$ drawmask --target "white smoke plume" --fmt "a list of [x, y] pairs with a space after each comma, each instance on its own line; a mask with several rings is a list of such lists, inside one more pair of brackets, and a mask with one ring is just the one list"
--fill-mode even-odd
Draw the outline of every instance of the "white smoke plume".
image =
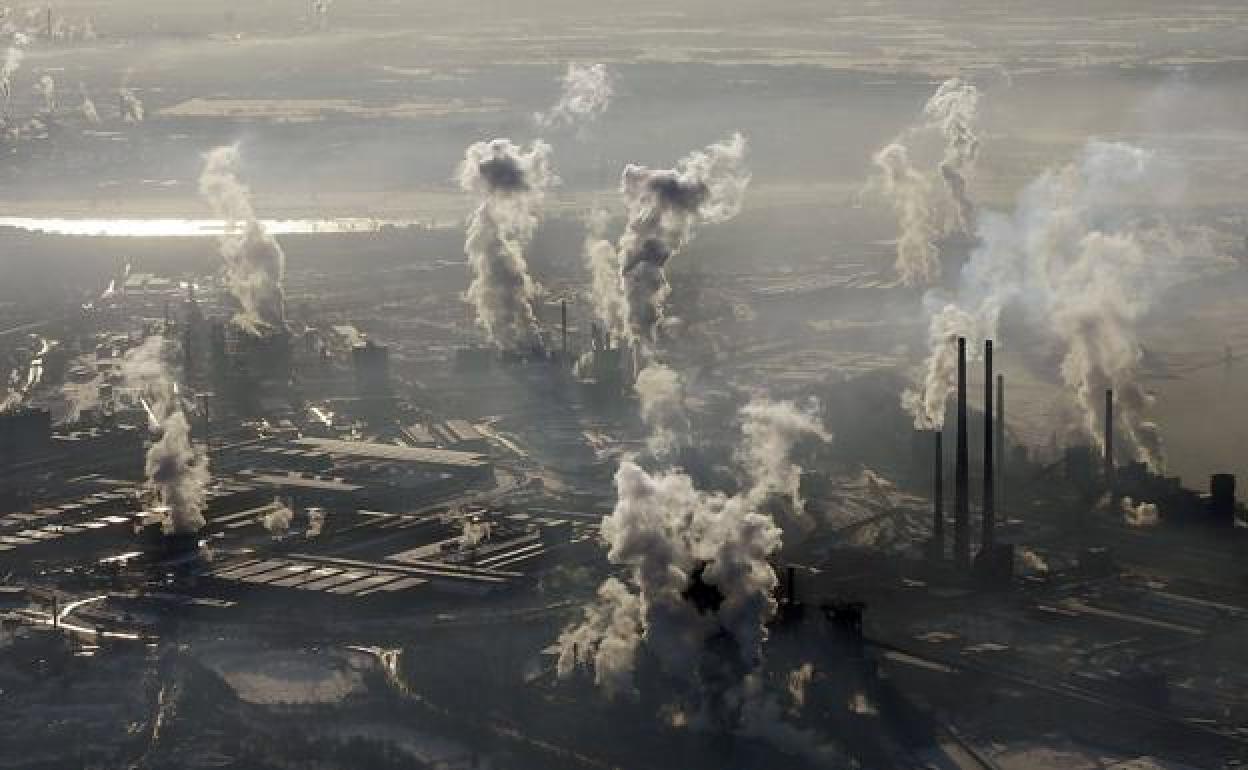
[[944, 81], [924, 107], [924, 114], [931, 126], [938, 128], [945, 140], [944, 154], [940, 164], [940, 173], [954, 204], [953, 230], [969, 235], [974, 231], [974, 206], [967, 193], [967, 179], [978, 157], [980, 143], [976, 133], [980, 93], [977, 87], [957, 77]]
[[626, 308], [623, 294], [621, 290], [620, 261], [615, 246], [608, 238], [607, 231], [610, 221], [610, 214], [602, 209], [596, 209], [590, 214], [588, 231], [584, 244], [585, 260], [591, 276], [591, 298], [595, 314], [602, 323], [605, 332], [616, 340], [624, 339], [627, 335]]
[[461, 533], [459, 542], [462, 547], [469, 548], [474, 547], [489, 539], [491, 532], [491, 526], [488, 521], [484, 521], [478, 516], [464, 516], [460, 521]]
[[[596, 602], [587, 607], [583, 621], [566, 629], [560, 637], [559, 675], [568, 678], [581, 666], [591, 667], [596, 681], [610, 697], [635, 692], [634, 673], [642, 644], [667, 673], [686, 682], [705, 718], [728, 721], [741, 729], [748, 729], [751, 708], [762, 701], [745, 695], [762, 666], [768, 623], [777, 610], [773, 595], [777, 579], [770, 562], [781, 549], [783, 532], [771, 515], [755, 504], [768, 493], [794, 487], [788, 454], [799, 434], [824, 431], [793, 406], [757, 400], [742, 410], [746, 449], [741, 456], [751, 461], [766, 447], [786, 455], [768, 459], [766, 468], [749, 468], [750, 491], [732, 496], [697, 489], [688, 475], [675, 471], [650, 473], [630, 461], [623, 461], [616, 475], [617, 502], [614, 511], [602, 521], [602, 535], [609, 545], [608, 561], [625, 569], [624, 579], [610, 578], [600, 587]], [[714, 714], [728, 702], [736, 715]], [[702, 591], [701, 602], [692, 593]]]
[[7, 116], [12, 96], [12, 81], [20, 67], [25, 54], [18, 46], [9, 46], [6, 50], [4, 58], [0, 65], [0, 98], [4, 103], [4, 111]]
[[560, 678], [570, 677], [575, 671], [578, 664], [587, 665], [594, 670], [595, 682], [611, 699], [633, 692], [637, 649], [644, 631], [640, 597], [617, 578], [608, 578], [598, 589], [596, 602], [586, 607], [584, 620], [580, 624], [564, 629], [559, 638], [560, 655], [556, 669]]
[[807, 692], [814, 675], [814, 664], [807, 662], [789, 673], [788, 680], [788, 692], [794, 712], [800, 712], [805, 705]]
[[748, 494], [751, 504], [774, 514], [786, 529], [808, 530], [814, 525], [804, 515], [805, 502], [800, 495], [801, 470], [790, 458], [799, 441], [812, 436], [824, 441], [831, 441], [831, 435], [823, 428], [813, 407], [804, 409], [789, 401], [774, 401], [764, 398], [754, 398], [741, 409], [743, 440], [737, 451], [738, 461], [752, 479]]
[[1176, 256], [1173, 238], [1155, 236], [1158, 225], [1142, 223], [1121, 205], [1129, 195], [1151, 194], [1152, 153], [1122, 143], [1089, 142], [1075, 162], [1044, 173], [1025, 188], [1012, 215], [983, 212], [977, 230], [981, 241], [964, 270], [956, 299], [932, 315], [929, 337], [930, 349], [921, 385], [903, 395], [902, 404], [915, 418], [916, 427], [937, 427], [954, 375], [949, 338], [961, 334], [968, 337], [968, 349], [977, 350], [981, 339], [995, 337], [1001, 312], [1012, 304], [1024, 313], [1030, 329], [1048, 338], [1060, 354], [1059, 378], [1071, 396], [1081, 417], [1078, 430], [1098, 445], [1104, 444], [1099, 410], [1104, 389], [1114, 388], [1119, 406], [1116, 415], [1123, 448], [1135, 458], [1155, 466], [1162, 461], [1161, 444], [1155, 426], [1145, 417], [1152, 400], [1139, 384], [1139, 366], [1143, 355], [1135, 326], [1158, 292], [1158, 267]]
[[664, 304], [671, 290], [664, 270], [667, 262], [687, 245], [698, 223], [719, 223], [734, 218], [741, 210], [750, 176], [745, 168], [746, 140], [740, 133], [690, 154], [678, 161], [676, 168], [655, 170], [631, 164], [622, 173], [621, 190], [627, 202], [628, 222], [617, 249], [622, 278], [621, 288], [630, 337], [646, 346], [655, 343], [657, 330], [664, 321]]
[[1031, 575], [1047, 575], [1050, 569], [1046, 560], [1040, 555], [1033, 550], [1026, 548], [1021, 548], [1018, 552], [1018, 557], [1021, 561], [1024, 573]]
[[332, 11], [333, 0], [312, 0], [311, 7], [314, 23], [317, 29], [323, 31], [328, 29], [329, 25], [330, 12]]
[[305, 535], [309, 539], [318, 537], [322, 532], [326, 518], [326, 513], [324, 509], [318, 508], [308, 508], [305, 512], [308, 520], [307, 529]]
[[133, 89], [123, 86], [119, 91], [119, 118], [122, 122], [131, 123], [142, 123], [145, 119], [145, 109], [143, 103]]
[[914, 418], [914, 427], [918, 430], [935, 430], [943, 427], [947, 401], [956, 384], [957, 362], [957, 337], [967, 337], [968, 356], [973, 356], [978, 348], [980, 320], [953, 304], [947, 304], [932, 315], [929, 325], [929, 351], [924, 366], [923, 382], [902, 392], [902, 407]]
[[926, 285], [931, 283], [939, 276], [940, 264], [936, 247], [933, 242], [936, 232], [930, 207], [931, 185], [928, 179], [912, 165], [907, 147], [895, 142], [881, 149], [872, 159], [880, 174], [879, 187], [894, 209], [900, 229], [898, 241], [895, 268], [903, 284], [909, 286]]
[[507, 139], [497, 139], [489, 142], [477, 142], [468, 147], [457, 171], [457, 178], [462, 189], [475, 195], [479, 202], [469, 220], [465, 248], [474, 276], [465, 296], [477, 311], [477, 320], [493, 344], [505, 351], [529, 350], [539, 346], [540, 338], [533, 304], [537, 288], [529, 273], [525, 252], [538, 225], [541, 206], [547, 189], [558, 182], [550, 167], [551, 147], [538, 139], [526, 150]]
[[127, 385], [139, 392], [149, 408], [149, 412], [159, 424], [160, 437], [148, 450], [146, 460], [147, 485], [160, 504], [169, 509], [163, 524], [164, 532], [172, 534], [193, 534], [204, 526], [203, 512], [206, 506], [206, 488], [210, 480], [207, 456], [191, 442], [190, 426], [181, 407], [176, 384], [164, 358], [164, 340], [157, 335], [148, 338], [139, 346], [127, 352], [123, 359], [122, 374]]
[[54, 113], [57, 107], [56, 84], [54, 79], [49, 74], [44, 74], [39, 79], [35, 85], [35, 91], [43, 101], [43, 111], [48, 114]]
[[[777, 579], [767, 559], [779, 550], [782, 533], [770, 518], [751, 509], [745, 498], [698, 491], [689, 476], [678, 472], [650, 474], [627, 460], [616, 473], [617, 503], [614, 512], [604, 520], [601, 531], [610, 545], [609, 560], [630, 570], [628, 591], [604, 589], [598, 597], [612, 603], [591, 609], [586, 619], [628, 617], [628, 607], [638, 601], [641, 610], [640, 635], [612, 639], [617, 655], [606, 658], [599, 655], [599, 641], [583, 625], [565, 634], [561, 654], [560, 669], [569, 673], [579, 663], [596, 665], [595, 678], [616, 683], [616, 691], [634, 667], [639, 645], [644, 642], [668, 673], [697, 683], [702, 675], [700, 664], [708, 641], [722, 630], [733, 639], [733, 656], [745, 670], [753, 670], [760, 664], [766, 633], [765, 623], [777, 609], [772, 594]], [[704, 569], [701, 578], [723, 598], [715, 612], [700, 608], [685, 595], [699, 569]]]
[[284, 289], [285, 255], [275, 238], [268, 234], [253, 210], [250, 189], [239, 180], [240, 153], [237, 145], [217, 147], [205, 155], [205, 161], [199, 180], [199, 190], [216, 215], [226, 221], [226, 228], [220, 240], [220, 252], [223, 257], [226, 283], [240, 307], [233, 321], [252, 334], [284, 326]]
[[261, 524], [273, 537], [278, 538], [285, 536], [288, 532], [294, 517], [294, 512], [289, 506], [280, 500], [275, 499], [273, 505], [261, 518]]
[[101, 397], [101, 387], [104, 383], [105, 377], [104, 373], [98, 371], [91, 379], [80, 383], [65, 382], [61, 388], [61, 395], [65, 400], [67, 409], [64, 422], [71, 424], [78, 422], [81, 418], [84, 412], [95, 410], [102, 406]]
[[[879, 176], [868, 185], [879, 192], [894, 209], [900, 231], [897, 246], [896, 269], [903, 284], [910, 286], [929, 285], [940, 277], [940, 258], [934, 239], [951, 231], [970, 235], [974, 230], [974, 205], [966, 188], [978, 157], [980, 141], [976, 133], [980, 93], [975, 85], [956, 77], [943, 82], [925, 104], [921, 122], [905, 130], [872, 157]], [[947, 201], [937, 196], [933, 182], [934, 173], [920, 169], [912, 158], [913, 149], [929, 135], [938, 135], [943, 143], [942, 156], [937, 169], [948, 197]], [[952, 208], [945, 225], [938, 225], [942, 209], [947, 209]]]
[[689, 443], [690, 423], [685, 406], [685, 385], [683, 377], [675, 370], [660, 363], [651, 363], [639, 372], [634, 388], [639, 400], [641, 418], [648, 430], [647, 447], [652, 455], [661, 459], [670, 459], [674, 453]]
[[95, 104], [91, 98], [86, 88], [85, 84], [79, 83], [79, 90], [81, 97], [81, 111], [84, 118], [88, 124], [97, 125], [101, 123], [101, 119]]
[[613, 79], [604, 64], [580, 65], [571, 62], [561, 80], [561, 95], [556, 105], [547, 112], [535, 114], [535, 120], [540, 127], [549, 129], [566, 126], [573, 127], [583, 127], [595, 121], [608, 109], [613, 93]]
[[1155, 504], [1143, 501], [1137, 504], [1131, 497], [1124, 497], [1121, 501], [1121, 508], [1125, 523], [1129, 526], [1139, 528], [1149, 528], [1157, 525], [1160, 520], [1159, 510]]

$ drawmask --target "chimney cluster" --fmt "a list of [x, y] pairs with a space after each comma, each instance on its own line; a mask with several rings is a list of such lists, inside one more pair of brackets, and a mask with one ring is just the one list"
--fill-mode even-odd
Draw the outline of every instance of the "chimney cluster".
[[[985, 344], [984, 440], [981, 553], [988, 554], [996, 547], [996, 504], [999, 497], [1000, 482], [997, 475], [1004, 471], [1005, 430], [1004, 425], [1004, 377], [994, 374], [992, 351], [993, 343], [989, 339]], [[954, 508], [953, 558], [960, 570], [971, 567], [969, 450], [967, 402], [966, 339], [961, 337], [957, 339], [956, 438]], [[942, 430], [934, 432], [932, 551], [939, 558], [943, 558], [945, 541], [943, 447]]]

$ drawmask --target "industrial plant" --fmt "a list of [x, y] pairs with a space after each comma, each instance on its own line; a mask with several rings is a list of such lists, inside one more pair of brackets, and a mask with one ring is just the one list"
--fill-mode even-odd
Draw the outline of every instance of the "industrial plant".
[[858, 768], [1183, 770], [1248, 766], [1248, 510], [1244, 503], [1248, 314], [1242, 165], [1248, 138], [1239, 4], [1109, 0], [1080, 11], [1049, 1], [1026, 11], [985, 2], [919, 8], [897, 0], [763, 8], [747, 3], [534, 4], [329, 2], [169, 4], [94, 1], [0, 7], [0, 729], [0, 768]]

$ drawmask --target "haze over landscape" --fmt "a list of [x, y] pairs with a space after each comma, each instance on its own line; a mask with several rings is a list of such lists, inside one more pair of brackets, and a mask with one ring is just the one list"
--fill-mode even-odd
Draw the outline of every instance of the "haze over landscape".
[[1217, 0], [709, 2], [301, 0], [183, 2], [76, 0], [0, 8], [0, 714], [0, 767], [704, 767], [1205, 768], [1248, 762], [1244, 518], [1234, 479], [1248, 477], [1248, 362], [1247, 7]]

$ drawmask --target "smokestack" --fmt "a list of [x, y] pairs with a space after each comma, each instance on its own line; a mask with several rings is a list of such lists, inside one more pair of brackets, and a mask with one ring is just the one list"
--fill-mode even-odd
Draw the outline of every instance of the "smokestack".
[[996, 397], [995, 434], [994, 447], [995, 451], [994, 468], [997, 480], [994, 501], [995, 506], [999, 508], [1003, 505], [1004, 497], [1003, 492], [1006, 485], [1005, 450], [1005, 417], [1004, 394], [1004, 380], [1003, 375], [998, 374], [996, 382]]
[[566, 361], [568, 351], [568, 328], [567, 305], [566, 299], [561, 299], [561, 323], [562, 345], [562, 355]]
[[932, 547], [933, 555], [937, 558], [943, 558], [945, 545], [945, 524], [943, 506], [943, 433], [941, 429], [933, 431], [934, 439], [933, 494], [933, 540]]
[[967, 426], [966, 377], [966, 339], [960, 336], [957, 341], [958, 350], [957, 369], [957, 434], [955, 480], [955, 511], [954, 556], [958, 566], [964, 568], [969, 566], [970, 556], [969, 529], [969, 466]]
[[994, 546], [995, 534], [995, 514], [994, 435], [996, 428], [994, 419], [992, 341], [985, 340], [985, 391], [984, 414], [984, 449], [983, 456], [984, 470], [983, 487], [981, 553], [990, 554]]
[[1114, 434], [1113, 409], [1113, 389], [1105, 389], [1105, 417], [1104, 440], [1104, 476], [1106, 487], [1112, 498], [1114, 494], [1115, 480], [1115, 470], [1113, 440]]

